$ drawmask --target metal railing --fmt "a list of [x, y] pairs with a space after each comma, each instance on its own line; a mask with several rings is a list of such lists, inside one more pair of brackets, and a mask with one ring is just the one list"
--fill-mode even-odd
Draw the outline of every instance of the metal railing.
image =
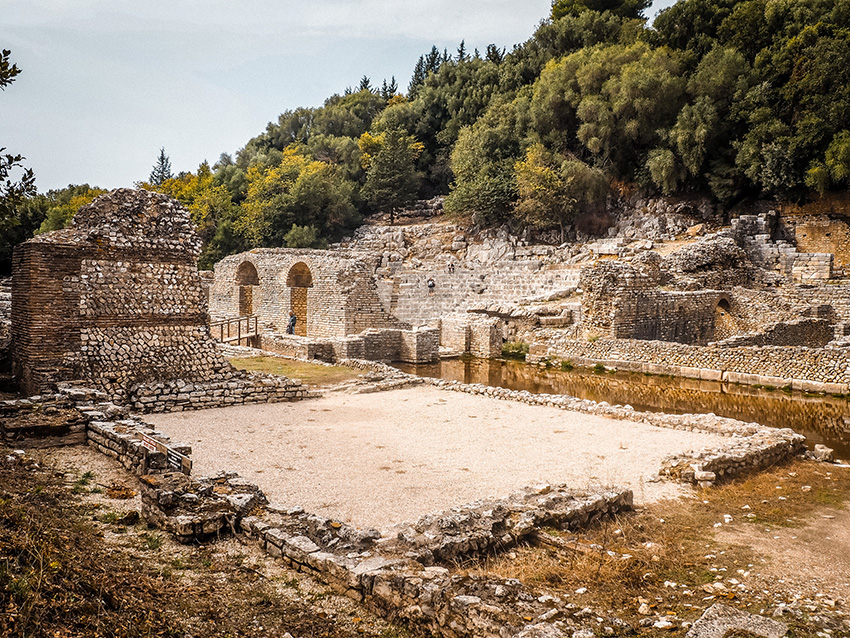
[[247, 340], [252, 339], [258, 336], [258, 318], [252, 315], [233, 318], [228, 318], [210, 323], [210, 332], [212, 337], [224, 343], [230, 343], [235, 342], [238, 344], [243, 339]]

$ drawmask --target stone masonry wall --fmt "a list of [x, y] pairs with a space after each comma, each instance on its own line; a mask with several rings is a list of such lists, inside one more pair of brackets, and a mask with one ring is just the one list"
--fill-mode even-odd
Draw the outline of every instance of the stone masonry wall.
[[845, 351], [838, 349], [813, 349], [805, 347], [738, 347], [724, 348], [691, 346], [666, 342], [600, 338], [593, 342], [562, 338], [553, 334], [548, 340], [531, 343], [529, 360], [533, 361], [545, 357], [555, 360], [570, 360], [573, 364], [591, 366], [598, 364], [617, 369], [736, 383], [770, 385], [777, 387], [789, 385], [798, 390], [846, 393], [850, 388], [850, 358]]
[[656, 269], [658, 258], [654, 262], [646, 264], [648, 268], [639, 268], [627, 263], [607, 261], [597, 263], [582, 270], [580, 285], [584, 292], [582, 300], [582, 327], [588, 336], [604, 336], [621, 339], [657, 340], [704, 345], [714, 338], [715, 324], [715, 310], [722, 299], [728, 299], [728, 294], [720, 291], [664, 291], [659, 288], [659, 276]]
[[306, 360], [315, 359], [330, 362], [353, 358], [380, 361], [398, 361], [412, 363], [427, 363], [435, 361], [439, 358], [439, 331], [435, 328], [424, 327], [411, 330], [387, 329], [374, 329], [366, 330], [359, 334], [345, 337], [326, 339], [318, 339], [287, 334], [267, 333], [261, 336], [261, 348], [280, 354]]
[[787, 322], [780, 322], [770, 326], [756, 334], [737, 335], [714, 343], [715, 347], [768, 346], [803, 346], [813, 348], [821, 348], [834, 339], [834, 330], [829, 320], [816, 318], [805, 318]]
[[306, 316], [298, 317], [297, 327], [306, 327], [305, 337], [340, 337], [357, 333], [369, 328], [404, 328], [409, 327], [389, 316], [382, 304], [372, 274], [374, 268], [365, 261], [366, 256], [353, 253], [290, 249], [256, 249], [249, 252], [230, 256], [216, 264], [215, 281], [210, 290], [210, 312], [213, 318], [235, 317], [241, 314], [237, 273], [241, 265], [250, 263], [257, 271], [259, 284], [251, 286], [252, 314], [256, 315], [261, 323], [273, 332], [284, 332], [290, 312], [300, 301], [293, 295], [292, 276], [293, 270], [309, 273], [309, 284], [306, 288]]
[[[302, 398], [302, 390], [291, 382], [246, 375], [233, 369], [219, 352], [208, 331], [205, 289], [195, 263], [202, 245], [186, 210], [171, 198], [158, 193], [120, 189], [98, 198], [77, 213], [70, 228], [37, 236], [17, 247], [14, 254], [12, 307], [14, 371], [23, 390], [31, 395], [62, 381], [79, 381], [108, 393], [113, 400], [149, 410], [184, 409], [239, 402]], [[186, 400], [172, 387], [192, 384], [192, 393]], [[140, 393], [140, 387], [155, 388], [151, 394]]]

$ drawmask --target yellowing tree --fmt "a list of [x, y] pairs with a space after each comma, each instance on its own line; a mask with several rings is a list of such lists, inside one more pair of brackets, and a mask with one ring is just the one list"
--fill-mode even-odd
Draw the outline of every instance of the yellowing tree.
[[248, 169], [248, 192], [235, 224], [235, 230], [242, 235], [251, 246], [281, 246], [290, 243], [286, 238], [294, 226], [315, 227], [318, 232], [316, 243], [321, 243], [324, 237], [335, 236], [358, 220], [356, 210], [351, 202], [354, 188], [353, 183], [343, 178], [338, 167], [325, 162], [310, 160], [299, 153], [295, 147], [291, 146], [284, 150], [281, 162], [276, 166], [266, 169], [255, 165]]
[[603, 203], [610, 187], [603, 173], [574, 158], [568, 158], [561, 161], [550, 153], [540, 144], [535, 144], [528, 148], [525, 159], [515, 164], [516, 182], [519, 197], [514, 207], [515, 217], [528, 224], [540, 228], [559, 226], [560, 240], [564, 242], [565, 226], [580, 216]]

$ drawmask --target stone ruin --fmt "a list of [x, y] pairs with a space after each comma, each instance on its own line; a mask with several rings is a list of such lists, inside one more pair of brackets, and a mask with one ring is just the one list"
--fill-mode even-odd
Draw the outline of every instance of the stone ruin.
[[67, 229], [39, 235], [17, 247], [13, 257], [12, 300], [12, 368], [22, 390], [31, 396], [53, 388], [57, 382], [78, 381], [108, 393], [114, 399], [145, 409], [189, 408], [272, 398], [281, 399], [297, 398], [302, 391], [287, 381], [250, 377], [233, 369], [210, 338], [205, 296], [196, 263], [202, 245], [186, 210], [170, 197], [153, 192], [118, 189], [81, 208]]

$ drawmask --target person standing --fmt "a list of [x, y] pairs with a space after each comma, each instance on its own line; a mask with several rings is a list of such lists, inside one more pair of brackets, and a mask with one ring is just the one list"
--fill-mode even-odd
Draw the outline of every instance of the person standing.
[[289, 316], [286, 332], [288, 334], [294, 334], [294, 331], [297, 320], [297, 316], [295, 315], [294, 311], [290, 311]]

